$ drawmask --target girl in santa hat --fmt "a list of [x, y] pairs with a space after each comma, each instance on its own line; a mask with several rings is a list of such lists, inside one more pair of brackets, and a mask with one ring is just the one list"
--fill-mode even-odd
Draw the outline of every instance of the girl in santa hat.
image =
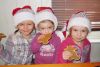
[[33, 37], [34, 39], [35, 33], [35, 15], [33, 11], [30, 6], [25, 6], [21, 8], [15, 8], [12, 13], [13, 15], [14, 20], [14, 24], [17, 30], [12, 34], [9, 36], [6, 42], [6, 44], [7, 45], [3, 46], [4, 45], [0, 46], [0, 57], [5, 63], [6, 64], [31, 64], [32, 60], [32, 57], [33, 55], [30, 49], [29, 48], [30, 45], [29, 44], [31, 41]]
[[36, 27], [38, 31], [38, 32], [35, 38], [32, 40], [31, 47], [32, 52], [35, 54], [35, 63], [38, 64], [48, 64], [55, 63], [56, 53], [58, 47], [61, 43], [61, 42], [64, 37], [63, 35], [64, 34], [62, 34], [59, 32], [57, 33], [61, 35], [59, 36], [62, 36], [61, 38], [57, 35], [55, 31], [56, 31], [58, 23], [57, 19], [52, 10], [50, 7], [39, 7], [37, 11], [36, 18]]
[[59, 48], [57, 55], [58, 53], [57, 57], [58, 55], [57, 59], [58, 57], [57, 62], [58, 63], [77, 63], [90, 62], [90, 57], [91, 45], [88, 39], [87, 38], [88, 33], [91, 32], [91, 26], [90, 21], [87, 17], [85, 13], [86, 12], [79, 12], [79, 13], [72, 15], [72, 16], [69, 20], [69, 21], [67, 29], [69, 32], [69, 33], [68, 37], [64, 40]]

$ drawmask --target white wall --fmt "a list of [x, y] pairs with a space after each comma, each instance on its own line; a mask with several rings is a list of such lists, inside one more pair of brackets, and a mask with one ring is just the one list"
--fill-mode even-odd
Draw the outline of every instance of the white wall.
[[95, 43], [92, 43], [91, 47], [92, 45], [91, 56], [91, 62], [100, 62], [100, 42], [97, 43], [96, 41]]
[[95, 32], [91, 32], [88, 37], [91, 43], [91, 62], [100, 62], [100, 31], [93, 31]]

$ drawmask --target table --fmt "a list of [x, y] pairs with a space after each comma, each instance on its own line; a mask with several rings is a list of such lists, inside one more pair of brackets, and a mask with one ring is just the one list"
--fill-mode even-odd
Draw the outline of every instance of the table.
[[26, 65], [1, 65], [0, 67], [100, 67], [100, 62], [96, 62], [94, 63], [74, 63], [62, 64], [38, 64]]

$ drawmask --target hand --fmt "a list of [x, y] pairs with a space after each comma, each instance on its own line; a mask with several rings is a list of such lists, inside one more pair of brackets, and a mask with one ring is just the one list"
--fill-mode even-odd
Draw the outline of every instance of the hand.
[[64, 60], [68, 60], [72, 55], [73, 54], [69, 51], [65, 51], [67, 50], [63, 51], [63, 54], [62, 55]]

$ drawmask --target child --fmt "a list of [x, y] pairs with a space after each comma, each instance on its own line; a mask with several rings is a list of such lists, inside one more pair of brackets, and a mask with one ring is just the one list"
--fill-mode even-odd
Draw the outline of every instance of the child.
[[[38, 30], [38, 32], [36, 36], [32, 41], [31, 46], [32, 44], [31, 48], [33, 52], [35, 55], [35, 63], [38, 64], [46, 64], [55, 63], [56, 51], [58, 46], [60, 45], [61, 41], [60, 37], [55, 33], [55, 31], [57, 28], [58, 23], [57, 20], [56, 16], [54, 15], [52, 9], [49, 7], [39, 7], [37, 11], [36, 18], [36, 27]], [[63, 35], [62, 33], [61, 35]]]
[[29, 44], [31, 41], [35, 34], [35, 22], [34, 20], [35, 16], [33, 11], [30, 6], [25, 6], [22, 8], [18, 8], [14, 9], [12, 15], [13, 13], [14, 20], [14, 24], [17, 30], [13, 33], [15, 34], [10, 35], [7, 40], [6, 43], [6, 44], [7, 45], [3, 46], [4, 45], [0, 46], [0, 57], [5, 63], [6, 64], [31, 64], [32, 60], [32, 55], [33, 55], [29, 48], [30, 45]]
[[91, 25], [89, 19], [87, 18], [85, 13], [84, 12], [80, 12], [80, 13], [75, 14], [70, 18], [67, 29], [69, 31], [69, 35], [68, 36], [62, 43], [59, 49], [57, 54], [59, 55], [57, 55], [58, 57], [57, 56], [58, 60], [57, 63], [79, 63], [86, 62], [90, 62], [90, 57], [91, 45], [87, 38], [86, 38], [88, 34], [91, 30]]

